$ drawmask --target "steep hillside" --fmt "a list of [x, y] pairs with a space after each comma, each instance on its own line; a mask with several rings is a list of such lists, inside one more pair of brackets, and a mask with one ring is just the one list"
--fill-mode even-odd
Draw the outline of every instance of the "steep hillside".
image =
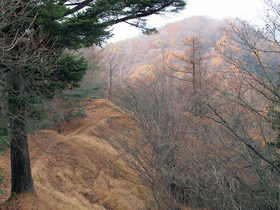
[[[0, 164], [4, 172], [3, 174], [6, 178], [4, 189], [6, 193], [1, 199], [0, 209], [145, 209], [146, 204], [152, 204], [152, 198], [150, 197], [147, 189], [139, 185], [135, 185], [120, 178], [110, 166], [109, 162], [112, 161], [117, 164], [126, 169], [126, 167], [118, 158], [117, 154], [111, 146], [106, 143], [100, 136], [108, 135], [104, 131], [115, 131], [120, 128], [129, 124], [129, 119], [124, 116], [119, 108], [109, 101], [100, 99], [93, 102], [87, 106], [87, 113], [88, 117], [78, 122], [65, 123], [63, 127], [64, 132], [60, 134], [53, 130], [47, 130], [38, 132], [34, 137], [29, 136], [30, 151], [33, 177], [36, 190], [38, 196], [30, 195], [25, 195], [9, 202], [6, 201], [9, 195], [10, 184], [9, 152], [1, 158]], [[42, 150], [36, 145], [39, 144]]]
[[189, 37], [193, 35], [199, 36], [203, 43], [204, 47], [205, 53], [209, 53], [212, 48], [214, 43], [221, 38], [223, 32], [222, 28], [225, 22], [213, 19], [203, 16], [197, 16], [189, 18], [174, 23], [170, 23], [163, 27], [159, 29], [159, 33], [151, 36], [143, 35], [136, 38], [131, 39], [115, 43], [116, 44], [109, 44], [104, 48], [109, 48], [114, 47], [118, 49], [122, 55], [120, 72], [121, 75], [127, 74], [129, 75], [138, 69], [147, 65], [153, 64], [157, 62], [162, 62], [163, 57], [170, 53], [174, 52], [182, 54], [187, 48], [182, 42], [184, 41], [185, 37]]
[[182, 54], [188, 48], [182, 44], [185, 38], [190, 36], [197, 35], [202, 41], [205, 54], [209, 54], [213, 48], [213, 44], [223, 36], [223, 29], [225, 22], [213, 19], [203, 16], [197, 16], [173, 23], [170, 23], [159, 29], [159, 33], [151, 36], [143, 35], [139, 36], [139, 37], [113, 43], [107, 43], [102, 50], [97, 47], [84, 48], [79, 51], [79, 55], [83, 56], [89, 61], [89, 65], [91, 70], [87, 72], [87, 76], [84, 78], [83, 85], [86, 86], [104, 86], [108, 80], [108, 63], [114, 64], [116, 67], [113, 74], [114, 78], [113, 84], [114, 82], [116, 84], [124, 78], [133, 77], [140, 74], [144, 75], [151, 70], [152, 66], [161, 66], [166, 63], [170, 55], [174, 53]]

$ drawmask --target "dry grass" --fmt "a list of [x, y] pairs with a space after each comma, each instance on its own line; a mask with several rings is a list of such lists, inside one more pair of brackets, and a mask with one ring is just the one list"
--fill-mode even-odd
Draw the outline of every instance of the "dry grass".
[[0, 209], [145, 209], [146, 204], [151, 204], [152, 200], [147, 189], [142, 186], [132, 184], [120, 178], [110, 167], [106, 159], [107, 158], [120, 164], [122, 168], [126, 168], [123, 162], [119, 160], [117, 154], [114, 149], [103, 140], [100, 136], [104, 136], [103, 132], [107, 130], [116, 131], [122, 127], [130, 125], [130, 121], [123, 115], [122, 111], [110, 101], [99, 99], [90, 104], [87, 109], [88, 117], [82, 120], [78, 123], [72, 123], [64, 124], [64, 133], [60, 135], [52, 130], [43, 131], [36, 134], [37, 141], [41, 143], [46, 151], [53, 153], [51, 154], [45, 153], [37, 147], [31, 137], [29, 138], [33, 178], [37, 196], [29, 194], [23, 195], [12, 201], [8, 202], [4, 202], [9, 196], [10, 191], [9, 156], [8, 152], [0, 161], [0, 164], [3, 169], [6, 180], [4, 186], [0, 186], [7, 192], [2, 198], [2, 203]]

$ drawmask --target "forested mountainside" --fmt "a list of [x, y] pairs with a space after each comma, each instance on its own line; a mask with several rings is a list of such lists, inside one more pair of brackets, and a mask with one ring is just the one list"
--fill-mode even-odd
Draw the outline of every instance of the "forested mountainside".
[[194, 17], [177, 22], [168, 24], [166, 26], [159, 29], [159, 34], [148, 36], [143, 35], [139, 37], [115, 43], [115, 44], [110, 43], [104, 48], [112, 46], [119, 47], [126, 61], [129, 62], [127, 65], [133, 65], [129, 67], [132, 68], [134, 64], [145, 64], [153, 62], [162, 52], [182, 51], [185, 50], [182, 42], [185, 38], [194, 34], [198, 35], [203, 41], [205, 45], [205, 51], [209, 52], [212, 47], [213, 43], [221, 37], [222, 33], [223, 22], [211, 19], [207, 17], [200, 16]]
[[[124, 110], [137, 126], [121, 132], [123, 136], [114, 136], [110, 143], [120, 154], [125, 162], [136, 171], [140, 182], [151, 189], [158, 207], [169, 209], [185, 208], [228, 209], [279, 209], [279, 163], [280, 157], [279, 116], [279, 61], [280, 50], [278, 38], [279, 28], [275, 25], [274, 20], [267, 16], [267, 24], [264, 29], [241, 20], [232, 20], [218, 21], [203, 17], [195, 17], [167, 25], [159, 30], [160, 33], [152, 36], [142, 36], [124, 41], [105, 45], [103, 49], [95, 48], [84, 49], [80, 54], [88, 57], [91, 67], [81, 85], [90, 86], [98, 84], [101, 96], [113, 101]], [[137, 136], [133, 135], [134, 130], [140, 129]]]
[[[29, 136], [29, 140], [37, 137], [37, 141], [31, 143], [31, 158], [38, 196], [28, 195], [2, 204], [2, 208], [30, 207], [48, 209], [166, 209], [170, 210], [189, 209], [279, 209], [280, 181], [280, 134], [280, 111], [279, 74], [280, 47], [277, 37], [279, 30], [275, 25], [275, 19], [267, 19], [267, 27], [260, 28], [240, 20], [217, 21], [204, 17], [193, 17], [188, 19], [167, 25], [159, 30], [160, 33], [152, 36], [143, 36], [116, 43], [108, 43], [102, 48], [96, 46], [73, 52], [73, 54], [86, 57], [89, 63], [89, 68], [81, 83], [68, 85], [49, 104], [47, 119], [51, 127], [46, 126], [34, 136]], [[42, 143], [47, 142], [45, 149], [58, 152], [50, 156], [35, 147], [35, 143]], [[1, 159], [5, 177], [9, 177], [8, 155]], [[9, 194], [9, 182], [5, 182], [4, 190]], [[107, 99], [95, 99], [100, 96]]]
[[[111, 51], [111, 58], [118, 56], [114, 62], [118, 59], [119, 63], [118, 67], [120, 75], [130, 75], [135, 71], [145, 67], [159, 60], [162, 60], [162, 54], [174, 52], [182, 53], [186, 48], [182, 43], [186, 37], [194, 35], [198, 36], [203, 42], [204, 53], [209, 53], [212, 49], [215, 42], [220, 39], [223, 34], [224, 21], [212, 19], [205, 16], [197, 16], [173, 23], [168, 24], [157, 31], [160, 33], [149, 36], [144, 35], [134, 38], [114, 43], [108, 43], [103, 46], [104, 54], [108, 54], [104, 60], [110, 59], [107, 51]], [[81, 53], [91, 61], [93, 60], [94, 49], [96, 54], [100, 49], [88, 48], [90, 49], [83, 49]]]
[[[187, 63], [191, 64], [191, 53], [194, 52], [198, 55], [193, 59], [198, 59], [203, 64], [204, 74], [210, 74], [227, 71], [231, 71], [233, 67], [230, 63], [223, 60], [223, 57], [235, 57], [243, 61], [244, 68], [248, 69], [250, 73], [264, 76], [261, 65], [259, 65], [259, 59], [246, 48], [246, 44], [238, 43], [238, 35], [234, 37], [231, 36], [228, 29], [233, 26], [239, 28], [238, 24], [234, 26], [236, 20], [220, 20], [212, 19], [206, 16], [195, 16], [184, 20], [169, 24], [159, 29], [159, 33], [150, 36], [144, 35], [134, 38], [114, 43], [109, 42], [101, 48], [97, 47], [92, 47], [80, 50], [78, 54], [84, 56], [88, 60], [90, 68], [83, 82], [83, 86], [94, 86], [105, 87], [117, 85], [122, 80], [135, 77], [149, 75], [156, 68], [167, 67], [168, 71], [173, 68], [181, 68]], [[264, 73], [272, 80], [276, 82], [277, 76], [277, 59], [272, 59], [269, 72]], [[271, 47], [269, 42], [262, 42], [260, 45], [268, 50]], [[249, 28], [245, 34], [249, 32], [256, 35], [257, 29]], [[272, 56], [267, 53], [262, 53], [262, 57], [268, 59]], [[259, 42], [259, 40], [254, 40], [252, 44]], [[227, 55], [221, 53], [222, 51], [227, 52]], [[241, 27], [245, 23], [239, 23]], [[241, 40], [245, 37], [239, 37]]]

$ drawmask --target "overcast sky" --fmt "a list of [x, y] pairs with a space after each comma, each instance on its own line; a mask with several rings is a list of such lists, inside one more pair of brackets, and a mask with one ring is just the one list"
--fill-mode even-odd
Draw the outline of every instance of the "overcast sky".
[[[262, 5], [261, 0], [188, 0], [187, 4], [186, 9], [179, 14], [173, 15], [169, 15], [165, 17], [153, 16], [150, 18], [149, 25], [153, 27], [160, 27], [168, 23], [173, 22], [187, 18], [193, 16], [201, 15], [205, 15], [216, 19], [233, 18], [238, 17], [242, 19], [248, 20], [255, 24], [258, 24], [260, 12], [262, 12]], [[123, 40], [129, 38], [135, 37], [141, 34], [140, 30], [129, 26], [126, 24], [123, 23], [116, 25], [114, 30], [115, 36], [109, 41], [116, 41]]]

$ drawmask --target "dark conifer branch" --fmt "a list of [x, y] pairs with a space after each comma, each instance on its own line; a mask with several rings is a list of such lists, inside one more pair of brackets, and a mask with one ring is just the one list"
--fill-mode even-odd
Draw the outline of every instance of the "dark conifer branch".
[[79, 11], [85, 7], [90, 5], [89, 4], [95, 1], [96, 0], [86, 0], [80, 3], [67, 5], [65, 6], [75, 6], [75, 7], [69, 10], [65, 15], [66, 16], [71, 14], [75, 14], [74, 13]]

